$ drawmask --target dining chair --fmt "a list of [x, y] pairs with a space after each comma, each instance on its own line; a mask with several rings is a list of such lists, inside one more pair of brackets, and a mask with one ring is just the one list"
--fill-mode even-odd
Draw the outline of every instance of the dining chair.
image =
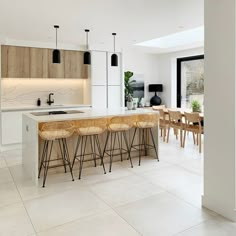
[[182, 137], [184, 126], [182, 120], [182, 115], [180, 111], [178, 111], [168, 110], [169, 117], [169, 121], [167, 127], [168, 127], [167, 138], [167, 144], [169, 141], [170, 128], [173, 128], [175, 133], [177, 139], [178, 133], [178, 129], [180, 132], [180, 147], [182, 147]]
[[197, 136], [197, 144], [199, 147], [199, 153], [201, 153], [202, 146], [201, 141], [201, 135], [203, 131], [203, 128], [201, 124], [201, 118], [198, 112], [194, 112], [188, 113], [189, 112], [184, 112], [184, 116], [185, 120], [184, 125], [184, 134], [183, 143], [183, 147], [185, 146], [186, 134], [187, 130], [188, 131], [193, 133], [194, 141], [194, 145], [195, 143], [195, 133]]
[[152, 106], [152, 109], [158, 111], [159, 111], [159, 127], [161, 132], [159, 133], [161, 133], [161, 137], [163, 137], [163, 142], [165, 142], [166, 136], [166, 131], [168, 126], [168, 122], [169, 122], [168, 116], [165, 112], [166, 106], [164, 105], [160, 105], [156, 106]]

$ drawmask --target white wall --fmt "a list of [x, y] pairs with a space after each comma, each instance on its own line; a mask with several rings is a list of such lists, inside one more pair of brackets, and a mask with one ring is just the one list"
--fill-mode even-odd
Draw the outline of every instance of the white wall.
[[236, 91], [236, 85], [235, 81], [236, 75], [235, 67], [236, 59], [236, 45], [235, 40], [236, 36], [236, 7], [235, 0], [220, 1], [210, 0], [206, 0], [205, 3], [205, 90], [205, 97], [204, 142], [205, 146], [204, 151], [204, 188], [203, 205], [208, 208], [236, 222], [235, 200], [236, 196], [236, 162], [235, 157], [236, 153], [235, 134], [236, 121], [235, 119], [236, 103], [235, 99]]
[[172, 53], [164, 54], [160, 54], [156, 56], [157, 58], [158, 74], [159, 82], [163, 84], [163, 92], [159, 94], [162, 99], [162, 103], [166, 105], [168, 107], [176, 107], [176, 83], [177, 77], [176, 66], [177, 58], [192, 56], [203, 54], [204, 54], [204, 48], [198, 48], [194, 49], [182, 51]]
[[149, 94], [148, 89], [148, 84], [151, 83], [159, 83], [158, 72], [157, 62], [157, 58], [156, 55], [152, 54], [144, 53], [133, 50], [128, 50], [130, 51], [124, 51], [123, 54], [123, 65], [124, 71], [131, 71], [135, 73], [135, 74], [139, 74], [144, 76], [145, 84], [145, 100], [148, 101], [150, 100], [150, 96], [153, 96], [153, 94]]
[[162, 54], [158, 54], [143, 53], [136, 50], [125, 51], [123, 52], [124, 64], [124, 71], [130, 70], [136, 74], [143, 74], [145, 82], [145, 100], [150, 102], [150, 98], [155, 94], [148, 92], [148, 85], [152, 83], [163, 83], [163, 92], [158, 94], [162, 98], [162, 103], [169, 107], [176, 107], [176, 79], [177, 81], [176, 74], [177, 76], [176, 69], [176, 64], [177, 58], [199, 55], [204, 53], [204, 48], [199, 48], [188, 50], [180, 51], [172, 53]]

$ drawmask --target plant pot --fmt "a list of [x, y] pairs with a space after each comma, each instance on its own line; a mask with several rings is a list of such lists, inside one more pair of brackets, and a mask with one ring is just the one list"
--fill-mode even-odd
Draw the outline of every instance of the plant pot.
[[133, 102], [128, 102], [127, 100], [127, 108], [128, 110], [132, 110], [133, 106]]
[[192, 112], [201, 112], [200, 108], [192, 108]]

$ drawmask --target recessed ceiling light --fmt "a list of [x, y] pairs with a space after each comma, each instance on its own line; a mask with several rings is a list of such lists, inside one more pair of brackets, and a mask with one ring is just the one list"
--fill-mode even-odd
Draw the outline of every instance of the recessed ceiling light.
[[139, 43], [138, 43], [134, 45], [141, 46], [157, 48], [163, 48], [163, 49], [175, 47], [180, 46], [188, 45], [204, 41], [204, 26], [196, 28], [189, 30], [183, 31], [158, 38]]

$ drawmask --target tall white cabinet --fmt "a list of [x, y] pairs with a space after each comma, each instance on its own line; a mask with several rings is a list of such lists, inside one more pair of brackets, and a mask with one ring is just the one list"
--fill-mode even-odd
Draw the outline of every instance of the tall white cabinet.
[[111, 67], [111, 53], [107, 52], [99, 51], [94, 51], [91, 53], [92, 59], [91, 72], [92, 106], [95, 108], [105, 108], [122, 107], [123, 88], [122, 83], [123, 83], [121, 54], [118, 54], [119, 61], [117, 67]]

